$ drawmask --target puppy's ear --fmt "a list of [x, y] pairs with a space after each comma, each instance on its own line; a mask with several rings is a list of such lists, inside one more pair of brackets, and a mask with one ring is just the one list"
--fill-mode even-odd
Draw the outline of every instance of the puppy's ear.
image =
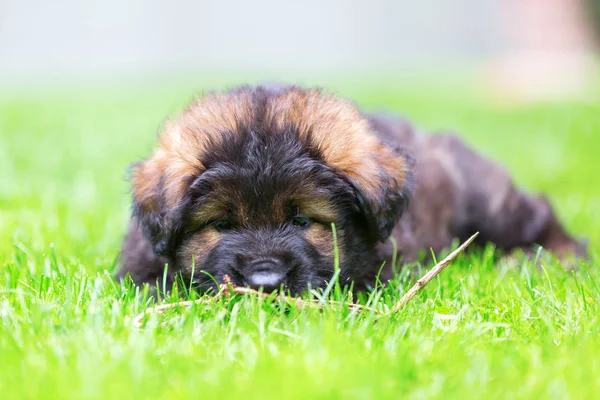
[[164, 177], [159, 164], [152, 158], [132, 165], [132, 174], [133, 215], [142, 229], [143, 235], [151, 244], [154, 251], [157, 255], [165, 255], [169, 253], [174, 235], [173, 228], [173, 217], [169, 211], [164, 198]]
[[384, 241], [388, 239], [397, 223], [408, 206], [413, 190], [413, 170], [415, 162], [411, 154], [402, 149], [392, 149], [384, 145], [375, 155], [371, 165], [376, 167], [362, 173], [359, 181], [354, 180], [359, 205], [367, 222], [370, 236], [375, 241]]
[[181, 231], [181, 223], [183, 214], [189, 201], [186, 197], [185, 190], [185, 184], [186, 180], [184, 175], [176, 173], [172, 162], [159, 150], [154, 156], [132, 166], [133, 215], [142, 229], [145, 238], [150, 242], [155, 253], [161, 256], [171, 256]]

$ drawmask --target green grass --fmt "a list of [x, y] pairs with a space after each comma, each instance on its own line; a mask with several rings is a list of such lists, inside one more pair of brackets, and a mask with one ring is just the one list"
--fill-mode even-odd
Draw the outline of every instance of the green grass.
[[[346, 310], [283, 309], [274, 302], [249, 298], [224, 300], [151, 317], [144, 329], [135, 329], [129, 321], [149, 304], [143, 293], [117, 285], [110, 276], [129, 214], [129, 194], [124, 172], [128, 164], [149, 154], [164, 115], [177, 111], [194, 93], [190, 88], [103, 89], [0, 95], [0, 395], [2, 399], [47, 398], [289, 398], [595, 398], [600, 390], [600, 276], [596, 261], [600, 232], [600, 105], [562, 103], [507, 109], [495, 109], [483, 98], [459, 88], [443, 89], [417, 84], [339, 86], [366, 108], [386, 108], [408, 115], [418, 126], [433, 130], [450, 128], [459, 132], [475, 147], [506, 164], [525, 189], [548, 192], [566, 226], [592, 241], [593, 261], [572, 276], [556, 264], [546, 264], [541, 271], [530, 265], [509, 269], [493, 265], [493, 248], [476, 255], [461, 256], [397, 315], [376, 321], [373, 315], [355, 315]], [[391, 306], [409, 286], [400, 279], [377, 295], [382, 305]]]

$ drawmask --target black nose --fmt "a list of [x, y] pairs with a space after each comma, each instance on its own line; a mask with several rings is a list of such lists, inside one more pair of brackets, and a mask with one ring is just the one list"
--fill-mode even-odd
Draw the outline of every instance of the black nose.
[[245, 274], [246, 284], [252, 288], [257, 289], [261, 288], [266, 292], [271, 292], [278, 289], [283, 285], [285, 285], [285, 280], [286, 276], [282, 269], [282, 266], [277, 263], [270, 261], [261, 261], [250, 264]]

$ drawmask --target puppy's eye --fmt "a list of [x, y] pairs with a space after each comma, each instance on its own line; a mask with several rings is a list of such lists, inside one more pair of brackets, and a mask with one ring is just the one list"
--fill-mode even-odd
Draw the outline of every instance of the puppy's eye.
[[231, 229], [232, 226], [230, 221], [228, 220], [222, 219], [224, 220], [218, 220], [212, 223], [212, 224], [217, 231], [222, 231], [226, 230]]
[[294, 225], [300, 227], [304, 227], [308, 226], [311, 222], [311, 220], [307, 217], [300, 215], [293, 217], [292, 221]]

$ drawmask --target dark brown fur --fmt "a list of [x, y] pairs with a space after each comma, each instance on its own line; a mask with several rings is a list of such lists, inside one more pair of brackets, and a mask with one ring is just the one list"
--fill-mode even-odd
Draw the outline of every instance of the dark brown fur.
[[[451, 134], [425, 135], [419, 132], [405, 120], [387, 115], [373, 115], [368, 117], [381, 140], [407, 149], [416, 157], [415, 174], [415, 190], [412, 201], [401, 221], [395, 227], [392, 235], [397, 244], [399, 256], [406, 262], [415, 261], [423, 251], [433, 250], [437, 252], [448, 246], [454, 238], [465, 240], [476, 231], [480, 232], [477, 243], [484, 244], [488, 242], [494, 243], [498, 249], [505, 251], [520, 249], [531, 254], [534, 244], [540, 245], [560, 258], [570, 257], [586, 257], [586, 245], [576, 240], [568, 234], [557, 220], [550, 204], [544, 196], [529, 196], [515, 186], [509, 173], [500, 165], [473, 151], [456, 136]], [[379, 246], [379, 261], [389, 259], [393, 247], [389, 243]]]
[[[560, 256], [568, 254], [585, 255], [585, 248], [568, 235], [557, 221], [546, 199], [529, 196], [515, 187], [509, 175], [503, 168], [474, 152], [453, 135], [423, 136], [402, 119], [381, 115], [363, 115], [352, 103], [318, 91], [291, 87], [274, 90], [259, 88], [242, 88], [229, 92], [206, 95], [193, 102], [177, 120], [167, 123], [153, 156], [135, 166], [132, 181], [135, 214], [123, 246], [121, 278], [129, 273], [136, 282], [153, 282], [162, 275], [165, 262], [169, 262], [171, 272], [189, 273], [193, 260], [194, 268], [212, 262], [209, 256], [224, 238], [211, 223], [224, 215], [239, 229], [253, 230], [256, 249], [247, 249], [262, 254], [281, 229], [294, 214], [291, 205], [313, 222], [305, 230], [289, 233], [309, 247], [316, 258], [333, 260], [332, 221], [338, 226], [339, 258], [347, 278], [360, 284], [371, 282], [383, 261], [389, 262], [392, 256], [388, 236], [392, 235], [405, 262], [416, 260], [420, 252], [431, 248], [436, 252], [448, 246], [455, 237], [463, 239], [477, 231], [481, 231], [480, 242], [492, 242], [502, 249], [528, 248], [536, 242]], [[253, 182], [210, 181], [210, 199], [200, 202], [193, 192], [206, 171], [212, 171], [220, 150], [239, 140], [262, 141], [265, 145], [247, 156], [256, 168], [267, 168], [256, 179], [264, 179], [274, 173], [270, 163], [278, 165], [278, 151], [259, 153], [271, 145], [275, 148], [290, 141], [289, 147], [302, 146], [302, 160], [289, 162], [308, 163], [317, 159], [340, 188], [340, 194], [323, 185], [324, 180], [309, 174], [299, 181], [262, 182], [265, 193], [247, 191]], [[302, 274], [309, 274], [310, 265], [297, 265], [285, 274], [302, 283]], [[333, 267], [322, 267], [310, 284], [319, 286], [323, 275], [332, 274]], [[245, 155], [235, 153], [229, 161], [243, 164]], [[235, 256], [244, 264], [251, 255], [245, 253]], [[400, 219], [411, 191], [412, 199], [404, 217]], [[254, 195], [265, 201], [252, 203], [248, 198]], [[222, 156], [216, 165], [230, 165]]]

